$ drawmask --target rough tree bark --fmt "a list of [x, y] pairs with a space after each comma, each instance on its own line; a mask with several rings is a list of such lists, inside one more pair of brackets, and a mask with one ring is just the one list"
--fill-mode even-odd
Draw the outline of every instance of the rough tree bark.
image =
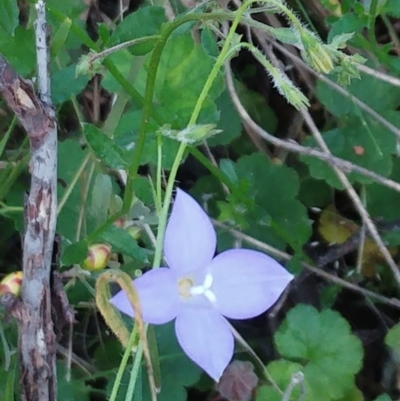
[[50, 96], [50, 84], [48, 68], [48, 26], [46, 22], [44, 1], [40, 0], [36, 5], [38, 16], [35, 26], [38, 67], [38, 97], [35, 93], [32, 83], [23, 79], [16, 74], [3, 57], [0, 56], [0, 91], [9, 106], [16, 115], [29, 136], [31, 155], [30, 159], [31, 187], [25, 203], [25, 216], [26, 228], [23, 244], [23, 279], [21, 299], [12, 309], [11, 314], [17, 318], [19, 334], [20, 376], [21, 401], [56, 401], [55, 346], [55, 337], [52, 317], [51, 296], [51, 265], [56, 223], [57, 197], [57, 126]]

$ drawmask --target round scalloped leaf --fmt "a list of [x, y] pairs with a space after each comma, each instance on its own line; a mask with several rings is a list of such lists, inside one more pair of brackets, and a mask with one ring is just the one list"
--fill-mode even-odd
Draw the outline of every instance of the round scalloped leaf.
[[345, 395], [354, 385], [354, 377], [361, 367], [363, 352], [360, 340], [355, 336], [351, 334], [350, 327], [347, 321], [336, 312], [331, 310], [319, 312], [313, 307], [305, 305], [299, 305], [290, 311], [275, 336], [277, 348], [281, 355], [289, 359], [300, 361], [304, 366], [305, 379], [314, 394], [324, 394], [324, 398], [335, 400]]
[[[391, 155], [396, 147], [394, 135], [389, 134], [381, 129], [367, 118], [362, 120], [355, 118], [349, 118], [345, 126], [325, 132], [323, 138], [333, 155], [375, 172], [384, 176], [388, 176], [392, 171], [392, 160]], [[306, 156], [301, 156], [300, 160], [307, 164], [310, 170], [310, 174], [313, 178], [325, 180], [330, 185], [338, 189], [343, 189], [343, 185], [338, 178], [331, 166], [325, 162], [314, 157]], [[352, 183], [357, 181], [363, 184], [370, 184], [372, 180], [358, 173], [353, 172], [347, 175], [349, 179]], [[308, 138], [303, 143], [303, 145], [317, 148], [314, 138]], [[360, 129], [361, 126], [366, 128]]]
[[385, 340], [385, 344], [387, 345], [395, 351], [400, 351], [400, 324], [397, 324], [390, 329], [386, 335]]
[[[257, 390], [256, 401], [282, 401], [282, 394], [277, 390], [277, 386], [282, 392], [286, 391], [293, 377], [304, 370], [303, 366], [297, 363], [284, 360], [279, 360], [273, 361], [267, 366], [267, 371], [274, 382], [275, 386], [267, 385], [262, 386]], [[304, 386], [300, 383], [293, 387], [288, 401], [295, 401], [299, 399]], [[306, 401], [310, 401], [310, 397], [306, 397]]]
[[254, 199], [254, 204], [260, 208], [255, 221], [251, 228], [251, 234], [257, 238], [254, 228], [258, 225], [257, 220], [260, 220], [260, 216], [270, 216], [270, 221], [260, 229], [264, 231], [271, 228], [276, 234], [293, 248], [297, 250], [307, 241], [311, 234], [311, 223], [308, 217], [307, 210], [302, 203], [297, 200], [297, 196], [300, 184], [298, 175], [295, 170], [286, 166], [275, 163], [263, 155], [255, 152], [254, 154], [242, 156], [236, 163], [236, 173], [239, 180], [244, 180], [248, 186], [247, 195], [249, 199]]

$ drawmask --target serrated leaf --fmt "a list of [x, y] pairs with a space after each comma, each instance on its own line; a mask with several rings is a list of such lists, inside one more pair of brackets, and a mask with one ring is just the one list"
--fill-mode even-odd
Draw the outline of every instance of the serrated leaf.
[[[361, 74], [361, 79], [357, 80], [352, 80], [350, 85], [346, 89], [350, 93], [361, 100], [377, 112], [385, 111], [389, 109], [394, 109], [400, 104], [400, 93], [394, 86], [390, 84], [366, 74]], [[319, 99], [328, 110], [333, 114], [337, 116], [344, 116], [348, 114], [358, 116], [360, 115], [360, 108], [352, 101], [351, 97], [345, 96], [324, 82], [320, 81], [317, 84], [317, 95]], [[374, 95], [370, 96], [372, 92]]]
[[102, 232], [98, 238], [98, 241], [103, 242], [110, 244], [115, 252], [119, 252], [125, 255], [130, 257], [135, 260], [144, 263], [148, 263], [148, 258], [146, 252], [140, 247], [135, 239], [125, 230], [115, 226], [111, 224], [106, 230]]
[[[183, 129], [187, 124], [201, 92], [215, 62], [214, 58], [208, 55], [202, 46], [194, 42], [190, 33], [183, 36], [170, 38], [163, 51], [158, 70], [155, 90], [158, 101], [162, 104], [165, 109], [179, 116], [177, 128]], [[219, 73], [212, 86], [208, 94], [207, 100], [209, 104], [209, 109], [215, 107], [213, 100], [221, 94], [223, 87], [222, 73]], [[208, 109], [207, 113], [203, 113], [196, 123], [217, 123], [212, 113]], [[172, 124], [171, 120], [166, 121]]]
[[385, 344], [387, 345], [394, 350], [398, 352], [400, 352], [400, 324], [397, 324], [391, 328], [388, 332], [385, 337]]
[[[303, 366], [295, 362], [291, 362], [286, 360], [278, 360], [276, 361], [272, 361], [267, 367], [267, 371], [279, 389], [284, 392], [288, 387], [293, 376], [303, 371]], [[264, 385], [257, 390], [256, 401], [282, 401], [282, 395], [274, 386], [268, 385]], [[298, 401], [302, 392], [303, 385], [300, 384], [294, 387], [288, 400], [289, 401]], [[310, 397], [306, 397], [305, 401], [310, 401]]]
[[299, 249], [308, 239], [311, 233], [311, 228], [306, 209], [296, 198], [299, 188], [299, 180], [297, 174], [293, 169], [283, 165], [274, 164], [267, 158], [260, 154], [253, 154], [249, 156], [244, 156], [239, 159], [236, 165], [236, 171], [239, 179], [247, 180], [250, 185], [248, 192], [248, 197], [255, 200], [256, 205], [260, 207], [258, 220], [262, 216], [268, 215], [271, 219], [272, 228], [278, 235], [295, 249]]
[[354, 377], [362, 366], [363, 350], [360, 340], [351, 333], [349, 324], [337, 312], [330, 310], [319, 312], [313, 307], [305, 305], [298, 305], [288, 313], [285, 320], [275, 335], [275, 342], [278, 350], [283, 357], [303, 362], [305, 380], [314, 394], [325, 394], [327, 399], [337, 399], [344, 396], [354, 386]]
[[347, 33], [355, 33], [355, 36], [351, 42], [351, 44], [358, 44], [359, 42], [358, 38], [359, 34], [363, 28], [367, 26], [368, 22], [368, 18], [363, 12], [362, 15], [352, 12], [345, 12], [343, 9], [343, 15], [333, 23], [329, 32], [328, 37], [328, 43], [330, 43], [335, 36]]
[[[118, 25], [111, 37], [110, 44], [114, 45], [136, 39], [154, 35], [159, 33], [163, 24], [167, 22], [165, 15], [165, 11], [163, 7], [155, 6], [146, 6], [140, 8], [128, 16], [120, 23]], [[132, 54], [139, 55], [143, 55], [151, 51], [154, 47], [157, 41], [155, 40], [150, 42], [134, 45], [129, 49]]]
[[33, 29], [26, 29], [20, 26], [17, 26], [14, 32], [14, 37], [7, 33], [0, 27], [0, 52], [15, 70], [15, 71], [23, 76], [29, 76], [36, 66], [35, 42]]
[[[395, 136], [379, 129], [379, 127], [368, 118], [362, 121], [356, 118], [349, 118], [343, 127], [323, 133], [323, 138], [333, 155], [349, 161], [353, 163], [382, 175], [387, 176], [390, 174], [393, 166], [391, 155], [395, 149]], [[309, 166], [311, 176], [317, 179], [323, 179], [330, 185], [335, 188], [342, 190], [343, 185], [330, 165], [314, 157], [306, 156], [302, 156], [299, 158]], [[358, 182], [364, 184], [371, 184], [373, 180], [354, 172], [347, 175], [351, 183]], [[316, 148], [317, 146], [314, 139], [308, 138], [303, 143], [303, 145]]]
[[109, 166], [115, 169], [123, 169], [127, 167], [127, 163], [124, 159], [122, 150], [117, 146], [113, 140], [108, 137], [105, 133], [93, 125], [91, 124], [83, 124], [83, 130], [88, 143], [97, 157], [104, 163]]
[[[367, 207], [372, 216], [387, 221], [394, 221], [400, 217], [400, 209], [398, 206], [400, 203], [400, 193], [384, 186], [374, 183], [367, 187]], [[397, 182], [400, 182], [400, 160], [396, 157], [393, 162], [393, 171], [390, 178]]]
[[207, 142], [210, 147], [221, 145], [226, 145], [232, 142], [235, 138], [239, 137], [242, 131], [242, 124], [241, 119], [234, 106], [230, 96], [229, 97], [229, 92], [225, 91], [216, 99], [215, 103], [220, 114], [219, 120], [217, 124], [218, 129], [223, 130], [220, 134], [214, 137], [209, 138]]
[[363, 401], [364, 399], [364, 397], [362, 393], [358, 388], [354, 386], [342, 397], [336, 401]]
[[7, 35], [14, 35], [14, 29], [18, 26], [19, 22], [18, 18], [19, 14], [18, 2], [14, 0], [0, 0], [0, 27], [4, 30]]
[[331, 42], [330, 43], [331, 46], [337, 49], [342, 49], [346, 47], [347, 45], [347, 43], [354, 35], [353, 31], [352, 33], [346, 33], [337, 35], [334, 37], [333, 37]]
[[[134, 144], [137, 139], [137, 134], [139, 127], [141, 115], [140, 109], [135, 111], [127, 112], [119, 120], [118, 125], [115, 131], [115, 139], [118, 145], [125, 148], [130, 148]], [[147, 141], [146, 141], [140, 161], [142, 165], [150, 163], [157, 166], [158, 161], [157, 150], [158, 142], [154, 133], [158, 129], [157, 125], [150, 121], [148, 125]], [[180, 145], [177, 141], [162, 137], [162, 168], [169, 170], [172, 166], [175, 159], [176, 153]]]

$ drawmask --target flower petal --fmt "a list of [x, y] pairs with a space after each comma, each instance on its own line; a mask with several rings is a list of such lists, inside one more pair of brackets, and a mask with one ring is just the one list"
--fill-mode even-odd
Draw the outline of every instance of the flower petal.
[[191, 196], [179, 189], [178, 189], [170, 218], [166, 230], [164, 245], [164, 253], [170, 268], [178, 272], [181, 277], [183, 274], [201, 269], [210, 263], [215, 252], [216, 246], [216, 233], [209, 218], [196, 201]]
[[223, 316], [213, 309], [196, 309], [195, 313], [193, 308], [182, 308], [176, 320], [175, 326], [177, 338], [184, 352], [210, 376], [218, 382], [223, 372], [229, 363], [233, 355], [234, 347], [234, 341], [229, 324]]
[[213, 282], [211, 289], [216, 298], [216, 307], [224, 316], [234, 319], [245, 319], [257, 316], [271, 307], [278, 299], [293, 277], [288, 271], [272, 258], [260, 252], [246, 249], [233, 249], [222, 253], [213, 259], [209, 267], [211, 273], [213, 277]]
[[[140, 277], [134, 280], [133, 283], [139, 295], [143, 319], [145, 323], [156, 324], [164, 324], [174, 319], [178, 314], [180, 307], [180, 301], [178, 289], [178, 282], [175, 273], [168, 268], [161, 268], [150, 270]], [[134, 316], [134, 311], [129, 301], [125, 291], [121, 291], [109, 300], [113, 305], [122, 312], [132, 317]]]

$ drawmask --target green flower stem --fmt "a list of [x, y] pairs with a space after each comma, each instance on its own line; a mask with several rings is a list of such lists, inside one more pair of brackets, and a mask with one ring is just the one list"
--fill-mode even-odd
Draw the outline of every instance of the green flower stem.
[[162, 204], [162, 136], [158, 134], [157, 139], [157, 160], [156, 181], [156, 200], [157, 212], [158, 214], [161, 210]]
[[[225, 61], [228, 54], [236, 32], [237, 26], [239, 25], [241, 18], [248, 6], [257, 0], [248, 0], [241, 6], [235, 14], [235, 18], [232, 24], [222, 49], [207, 79], [198, 99], [189, 121], [188, 126], [195, 125], [204, 102], [219, 72]], [[173, 188], [177, 173], [178, 170], [188, 144], [182, 142], [178, 150], [172, 167], [169, 175], [162, 211], [159, 220], [155, 252], [153, 264], [153, 268], [159, 268], [161, 264], [163, 245], [168, 214], [171, 201]]]
[[121, 43], [110, 48], [108, 48], [98, 53], [94, 53], [87, 61], [91, 64], [98, 60], [106, 57], [114, 53], [126, 48], [131, 47], [138, 44], [145, 43], [149, 41], [153, 41], [161, 39], [160, 35], [150, 35], [152, 36], [148, 36], [135, 39], [125, 42]]
[[[282, 3], [280, 1], [274, 0], [264, 0], [265, 3], [269, 3], [274, 5], [284, 13], [285, 15], [293, 25], [293, 27], [297, 29], [299, 32], [303, 30], [304, 29], [300, 21], [294, 13], [287, 7]], [[250, 1], [251, 4], [254, 1]], [[247, 2], [243, 3], [246, 4]]]
[[[132, 331], [130, 336], [129, 341], [122, 358], [120, 365], [118, 369], [117, 375], [113, 385], [112, 391], [110, 396], [109, 401], [115, 401], [117, 398], [118, 392], [124, 373], [126, 369], [129, 358], [131, 355], [131, 350], [135, 345], [137, 341], [136, 337], [138, 333], [137, 333], [136, 326]], [[138, 347], [137, 352], [139, 354], [139, 348], [142, 349], [142, 347]], [[142, 359], [140, 357], [139, 361]]]
[[125, 398], [125, 401], [132, 401], [134, 398], [134, 393], [141, 363], [141, 359], [143, 354], [143, 347], [139, 343], [138, 348], [135, 357], [130, 376], [128, 387]]

